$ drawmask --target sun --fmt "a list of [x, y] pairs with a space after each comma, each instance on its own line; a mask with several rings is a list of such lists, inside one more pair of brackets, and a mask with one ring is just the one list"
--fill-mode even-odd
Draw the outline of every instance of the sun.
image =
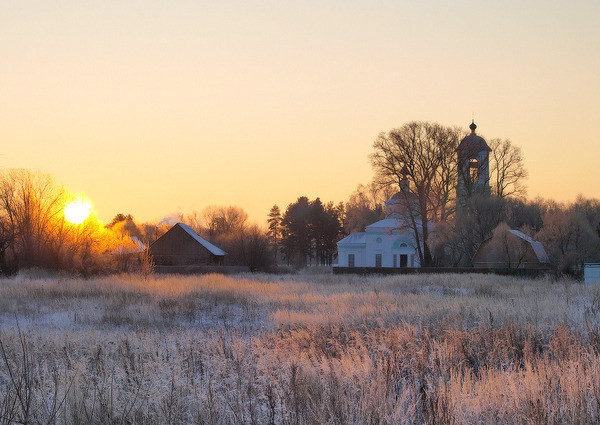
[[67, 204], [64, 210], [64, 213], [66, 220], [73, 224], [78, 225], [84, 222], [88, 218], [92, 211], [92, 206], [90, 202], [86, 200], [82, 199], [78, 199]]

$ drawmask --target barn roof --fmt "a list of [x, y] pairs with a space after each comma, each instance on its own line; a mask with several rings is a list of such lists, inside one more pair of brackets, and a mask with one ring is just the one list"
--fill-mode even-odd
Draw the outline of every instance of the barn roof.
[[199, 236], [191, 227], [183, 223], [178, 223], [174, 226], [179, 226], [200, 244], [214, 255], [221, 256], [227, 255], [227, 253]]
[[532, 238], [520, 231], [511, 229], [508, 231], [520, 238], [524, 240], [530, 244], [536, 256], [541, 263], [550, 263], [549, 258], [541, 242], [533, 240]]

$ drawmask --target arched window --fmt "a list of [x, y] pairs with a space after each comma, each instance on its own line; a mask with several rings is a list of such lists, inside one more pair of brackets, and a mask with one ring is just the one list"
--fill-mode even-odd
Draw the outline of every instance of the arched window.
[[479, 172], [479, 162], [476, 158], [472, 158], [470, 159], [469, 160], [469, 175], [471, 182], [475, 182], [478, 180]]

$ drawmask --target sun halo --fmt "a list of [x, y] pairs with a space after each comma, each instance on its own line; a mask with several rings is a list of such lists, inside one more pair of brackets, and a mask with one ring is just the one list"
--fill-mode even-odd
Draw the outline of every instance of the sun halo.
[[81, 224], [88, 218], [92, 211], [92, 206], [90, 202], [86, 200], [82, 199], [78, 199], [73, 201], [66, 205], [64, 211], [65, 219], [69, 222], [73, 224], [77, 225]]

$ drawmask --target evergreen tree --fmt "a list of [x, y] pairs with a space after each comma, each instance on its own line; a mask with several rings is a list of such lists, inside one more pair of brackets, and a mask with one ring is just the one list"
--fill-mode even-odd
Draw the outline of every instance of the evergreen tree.
[[280, 209], [276, 203], [270, 210], [267, 221], [268, 225], [268, 230], [267, 234], [270, 243], [274, 246], [278, 246], [281, 238], [281, 221], [282, 219]]
[[300, 266], [305, 266], [308, 259], [315, 258], [318, 264], [325, 265], [331, 265], [337, 249], [337, 243], [342, 233], [342, 225], [344, 208], [342, 204], [335, 205], [331, 202], [325, 204], [318, 198], [311, 202], [305, 197], [301, 197], [294, 203], [289, 205], [281, 221], [281, 244], [284, 255], [288, 262]]
[[305, 266], [307, 263], [307, 259], [312, 257], [312, 241], [310, 223], [310, 215], [311, 207], [307, 197], [302, 196], [294, 203], [288, 206], [281, 222], [282, 236], [282, 250], [288, 264], [293, 263], [298, 266]]

